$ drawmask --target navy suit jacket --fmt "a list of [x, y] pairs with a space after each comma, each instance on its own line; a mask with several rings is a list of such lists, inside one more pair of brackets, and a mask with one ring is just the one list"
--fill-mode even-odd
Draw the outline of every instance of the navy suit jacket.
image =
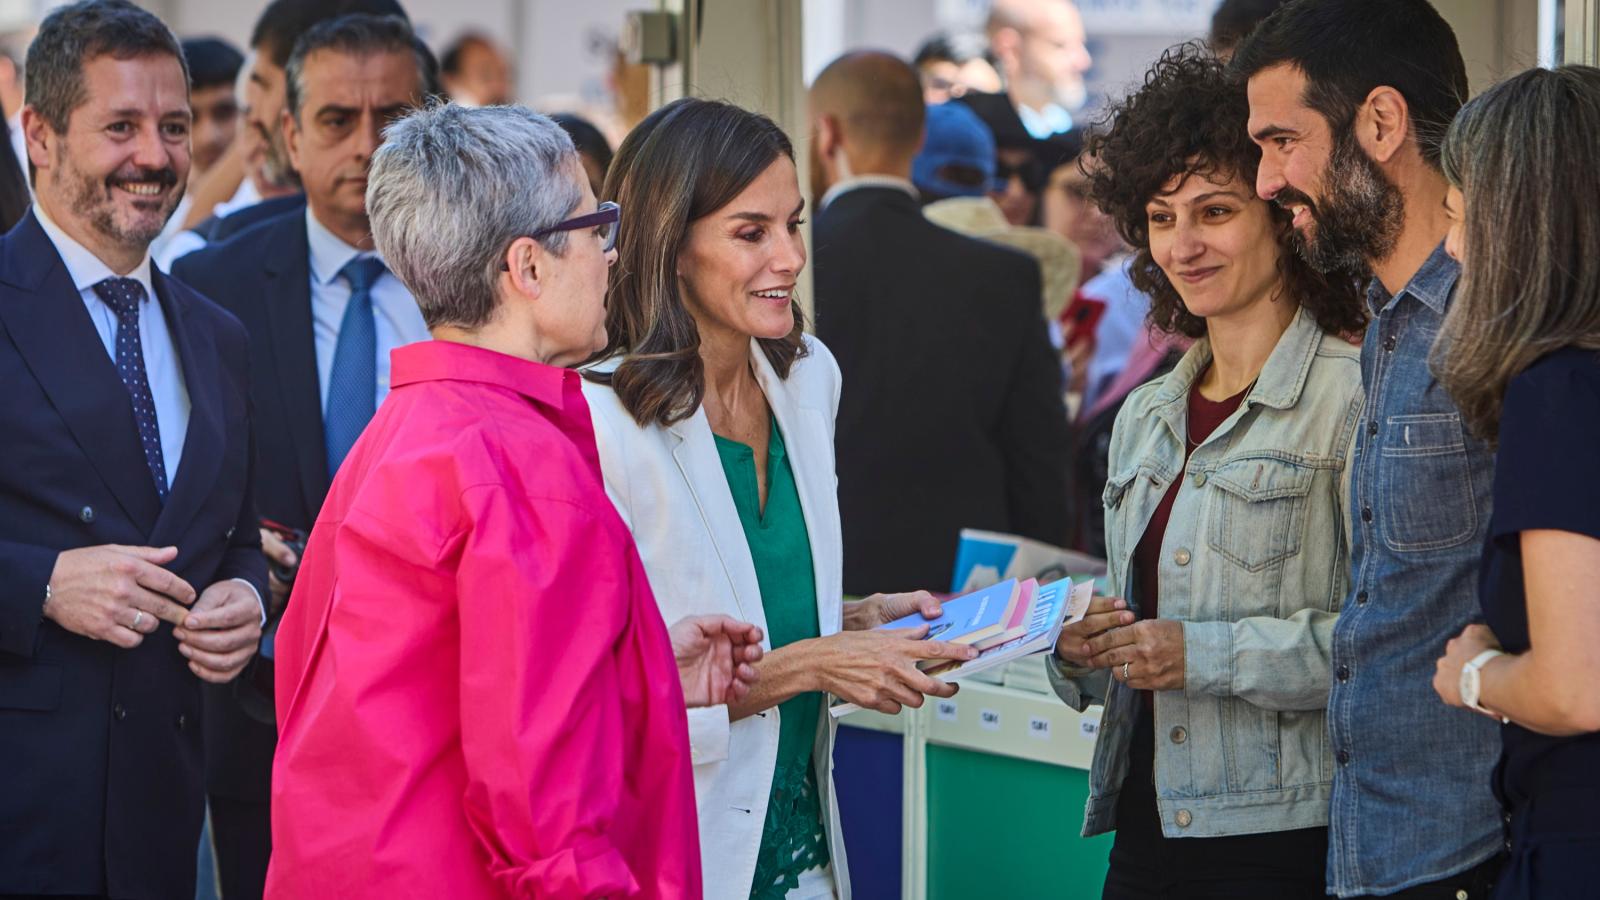
[[[255, 471], [255, 498], [260, 515], [286, 525], [310, 531], [329, 487], [311, 305], [309, 250], [303, 204], [176, 261], [172, 276], [215, 298], [245, 324], [252, 362], [250, 390], [254, 409], [258, 461]], [[269, 801], [271, 763], [277, 736], [273, 725], [246, 715], [230, 689], [207, 689], [207, 769], [209, 790], [215, 795], [259, 802]]]
[[851, 594], [949, 588], [961, 528], [1009, 532], [1064, 546], [1069, 532], [1069, 431], [1061, 394], [1061, 372], [1041, 310], [1038, 263], [1015, 250], [958, 234], [927, 221], [915, 199], [892, 187], [862, 187], [841, 194], [815, 217], [814, 237], [816, 333], [832, 351], [845, 379], [837, 418], [836, 459], [844, 548], [844, 592]]
[[140, 446], [129, 396], [56, 250], [31, 212], [0, 240], [0, 467], [0, 770], [8, 774], [0, 798], [0, 894], [69, 893], [135, 898], [192, 896], [203, 803], [201, 683], [188, 668], [166, 623], [131, 651], [72, 634], [40, 616], [45, 587], [60, 551], [96, 545], [178, 546], [180, 555], [167, 567], [200, 591], [220, 580], [243, 577], [265, 595], [266, 581], [251, 495], [253, 457], [245, 333], [237, 320], [200, 295], [152, 270], [153, 285], [179, 354], [191, 409], [182, 458], [165, 505], [160, 501]]

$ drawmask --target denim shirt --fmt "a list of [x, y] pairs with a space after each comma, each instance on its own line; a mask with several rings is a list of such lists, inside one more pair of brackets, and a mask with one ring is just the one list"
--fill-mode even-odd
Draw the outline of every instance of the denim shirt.
[[1337, 765], [1330, 818], [1328, 889], [1341, 896], [1392, 892], [1459, 873], [1494, 855], [1501, 842], [1499, 810], [1489, 785], [1500, 748], [1497, 724], [1487, 717], [1443, 704], [1431, 688], [1437, 661], [1447, 642], [1479, 614], [1475, 578], [1490, 512], [1493, 454], [1468, 433], [1451, 398], [1429, 371], [1429, 357], [1460, 271], [1440, 245], [1396, 297], [1374, 278], [1367, 293], [1374, 318], [1362, 342], [1361, 363], [1367, 403], [1358, 437], [1351, 491], [1353, 523], [1351, 592], [1335, 630], [1329, 724]]
[[[1301, 310], [1285, 331], [1240, 407], [1184, 460], [1188, 394], [1212, 360], [1209, 341], [1201, 339], [1170, 373], [1134, 391], [1116, 418], [1105, 495], [1107, 553], [1111, 579], [1136, 611], [1140, 597], [1131, 578], [1135, 548], [1174, 478], [1182, 479], [1160, 550], [1160, 617], [1183, 623], [1185, 686], [1155, 693], [1155, 787], [1163, 833], [1170, 837], [1208, 837], [1325, 826], [1334, 768], [1325, 720], [1332, 634], [1349, 576], [1346, 472], [1362, 403], [1358, 350], [1340, 337], [1324, 334], [1310, 315]], [[1129, 748], [1141, 701], [1139, 693], [1099, 670], [1063, 668], [1052, 654], [1049, 673], [1058, 696], [1076, 709], [1101, 701], [1106, 706], [1093, 757], [1084, 835], [1114, 829], [1117, 798], [1128, 769]]]

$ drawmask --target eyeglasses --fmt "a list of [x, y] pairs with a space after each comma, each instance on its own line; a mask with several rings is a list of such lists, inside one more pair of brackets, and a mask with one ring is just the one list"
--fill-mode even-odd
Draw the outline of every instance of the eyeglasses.
[[[602, 252], [607, 253], [614, 249], [618, 238], [620, 219], [620, 207], [616, 202], [607, 201], [599, 204], [595, 212], [569, 219], [529, 234], [530, 238], [538, 238], [559, 232], [575, 231], [590, 228], [596, 229], [597, 236], [603, 241]], [[509, 265], [503, 261], [500, 266], [501, 271], [509, 271]]]

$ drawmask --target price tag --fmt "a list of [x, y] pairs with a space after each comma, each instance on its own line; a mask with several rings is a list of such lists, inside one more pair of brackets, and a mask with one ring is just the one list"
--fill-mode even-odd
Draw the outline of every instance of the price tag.
[[952, 700], [941, 700], [936, 703], [935, 713], [937, 720], [947, 722], [953, 722], [957, 721], [958, 706], [956, 701]]
[[1028, 733], [1030, 737], [1040, 740], [1047, 741], [1051, 739], [1051, 723], [1050, 719], [1045, 717], [1034, 716], [1030, 717]]
[[1001, 717], [999, 711], [988, 709], [982, 709], [980, 712], [980, 727], [989, 731], [999, 731], [1001, 726]]
[[1085, 718], [1080, 720], [1080, 732], [1082, 737], [1093, 741], [1097, 735], [1099, 724], [1098, 720]]

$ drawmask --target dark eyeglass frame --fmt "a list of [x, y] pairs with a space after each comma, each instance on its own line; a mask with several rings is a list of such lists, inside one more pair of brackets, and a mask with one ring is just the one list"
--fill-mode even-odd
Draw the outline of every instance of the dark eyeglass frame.
[[[606, 225], [613, 226], [605, 236], [602, 252], [609, 253], [615, 247], [620, 229], [620, 205], [611, 201], [606, 201], [599, 204], [595, 212], [565, 220], [554, 225], [531, 233], [527, 236], [535, 239], [559, 232], [573, 231]], [[503, 261], [500, 266], [501, 271], [509, 271], [509, 265]]]

